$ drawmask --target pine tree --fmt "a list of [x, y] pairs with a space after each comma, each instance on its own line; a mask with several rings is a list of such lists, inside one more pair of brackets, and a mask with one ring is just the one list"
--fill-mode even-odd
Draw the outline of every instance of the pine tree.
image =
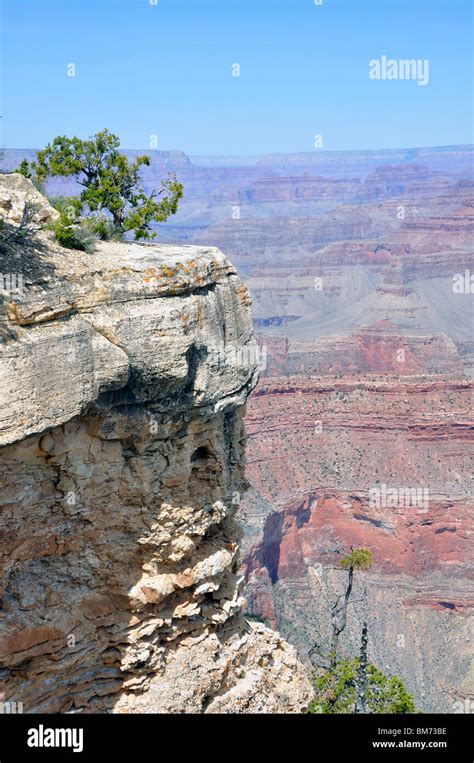
[[[360, 668], [360, 658], [338, 660], [335, 665], [328, 670], [313, 678], [313, 684], [315, 691], [315, 697], [310, 706], [309, 712], [313, 714], [326, 714], [355, 713], [358, 701], [357, 692], [357, 681]], [[365, 706], [365, 712], [377, 714], [381, 713], [398, 714], [417, 712], [412, 695], [410, 695], [402, 681], [397, 677], [388, 677], [373, 664], [368, 664], [366, 672], [367, 682], [364, 700]]]
[[85, 213], [90, 212], [106, 212], [113, 224], [114, 229], [122, 235], [128, 231], [133, 231], [136, 239], [147, 239], [155, 236], [151, 229], [154, 222], [162, 222], [177, 211], [179, 201], [183, 194], [182, 186], [172, 174], [161, 183], [161, 187], [147, 194], [141, 184], [140, 167], [150, 165], [150, 157], [145, 155], [137, 157], [135, 161], [129, 161], [125, 155], [119, 151], [120, 139], [105, 128], [87, 141], [76, 137], [58, 136], [42, 150], [37, 153], [37, 158], [33, 165], [37, 178], [42, 181], [55, 176], [72, 177], [83, 189], [79, 197]]
[[31, 180], [32, 176], [30, 165], [29, 162], [25, 159], [23, 159], [20, 164], [16, 171], [18, 173]]

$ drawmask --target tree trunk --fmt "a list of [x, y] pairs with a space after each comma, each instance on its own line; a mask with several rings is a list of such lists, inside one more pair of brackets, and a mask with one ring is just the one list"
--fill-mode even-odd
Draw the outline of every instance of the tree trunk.
[[122, 229], [123, 228], [124, 218], [123, 214], [119, 212], [116, 212], [112, 213], [114, 224], [114, 226], [120, 229]]
[[353, 581], [353, 576], [354, 568], [351, 566], [348, 571], [348, 582], [342, 605], [339, 607], [337, 602], [333, 607], [331, 613], [333, 632], [331, 644], [331, 668], [335, 667], [337, 660], [337, 653], [339, 636], [345, 628], [347, 623], [347, 610], [350, 596], [352, 591]]
[[360, 655], [360, 661], [357, 674], [356, 685], [356, 700], [355, 713], [364, 714], [369, 712], [367, 704], [367, 668], [368, 664], [367, 647], [368, 642], [367, 623], [363, 623], [362, 633]]

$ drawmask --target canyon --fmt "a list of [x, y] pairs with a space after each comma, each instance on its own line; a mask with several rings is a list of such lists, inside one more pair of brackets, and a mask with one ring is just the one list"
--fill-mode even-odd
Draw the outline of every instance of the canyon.
[[[234, 567], [243, 580], [239, 594], [247, 597], [252, 629], [275, 628], [297, 649], [299, 659], [311, 670], [310, 652], [314, 645], [324, 654], [330, 641], [330, 607], [342, 590], [345, 577], [336, 565], [351, 546], [371, 549], [374, 566], [357, 576], [340, 649], [345, 656], [357, 655], [363, 621], [369, 624], [369, 657], [389, 675], [400, 675], [422, 711], [452, 712], [474, 700], [473, 613], [472, 383], [474, 354], [472, 293], [474, 210], [471, 145], [443, 147], [236, 157], [188, 157], [180, 152], [148, 152], [153, 158], [143, 177], [149, 188], [169, 171], [175, 172], [186, 190], [178, 215], [158, 227], [158, 236], [176, 251], [202, 252], [216, 246], [230, 257], [251, 298], [257, 357], [264, 358], [258, 383], [248, 383], [246, 492], [240, 487], [237, 514], [243, 557]], [[410, 488], [427, 496], [427, 505], [373, 504], [370, 495], [384, 487], [400, 495]], [[49, 314], [52, 308], [31, 289], [23, 320]], [[9, 170], [34, 151], [5, 151], [3, 166]], [[53, 193], [72, 193], [75, 187], [67, 181], [53, 181], [48, 188]], [[115, 335], [112, 318], [99, 323], [103, 341]], [[293, 704], [302, 707], [304, 687]], [[241, 374], [241, 362], [229, 374]], [[151, 690], [139, 696], [149, 702]], [[154, 290], [154, 273], [147, 275]]]
[[[246, 419], [249, 438], [247, 476], [252, 486], [243, 506], [247, 592], [252, 611], [276, 627], [306, 656], [314, 644], [328, 645], [331, 632], [330, 607], [344, 586], [345, 574], [336, 567], [351, 546], [371, 549], [374, 556], [374, 568], [357, 576], [341, 648], [348, 655], [357, 653], [363, 621], [368, 621], [370, 658], [387, 673], [401, 676], [421, 707], [452, 713], [455, 702], [472, 697], [472, 612], [474, 589], [472, 570], [473, 506], [470, 478], [472, 463], [472, 381], [442, 378], [392, 379], [342, 376], [301, 379], [293, 376], [263, 379], [253, 394]], [[403, 492], [415, 487], [423, 500], [407, 501]], [[391, 488], [398, 500], [382, 500]], [[379, 501], [370, 499], [377, 490]]]
[[[195, 171], [215, 178], [214, 194], [196, 177], [178, 217], [160, 233], [170, 240], [217, 245], [230, 256], [250, 289], [256, 336], [266, 362], [247, 409], [247, 478], [251, 486], [238, 512], [242, 525], [246, 593], [252, 614], [275, 627], [291, 642], [310, 669], [312, 647], [327, 653], [331, 634], [330, 609], [343, 589], [345, 577], [336, 565], [351, 546], [370, 548], [375, 558], [373, 568], [357, 577], [341, 647], [343, 656], [357, 655], [363, 621], [369, 623], [369, 657], [388, 674], [401, 676], [421, 711], [452, 712], [474, 698], [473, 603], [472, 393], [474, 316], [470, 283], [473, 264], [474, 200], [472, 176], [472, 146], [369, 152], [318, 152], [234, 160], [199, 158]], [[409, 489], [428, 497], [426, 503], [373, 506], [369, 496], [384, 487], [399, 496]]]

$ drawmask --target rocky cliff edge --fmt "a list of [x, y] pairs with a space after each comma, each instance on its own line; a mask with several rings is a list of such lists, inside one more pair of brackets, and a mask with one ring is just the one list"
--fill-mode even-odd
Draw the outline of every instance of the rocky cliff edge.
[[[307, 706], [312, 691], [293, 648], [265, 626], [245, 620], [241, 578], [238, 573], [239, 535], [233, 516], [245, 489], [244, 466], [245, 438], [242, 420], [245, 402], [257, 379], [258, 357], [253, 337], [248, 292], [223, 254], [215, 248], [103, 243], [93, 255], [61, 248], [44, 232], [30, 243], [1, 245], [2, 287], [0, 306], [0, 477], [2, 484], [0, 516], [2, 603], [0, 613], [0, 690], [7, 700], [22, 702], [27, 712], [300, 712]], [[0, 216], [9, 223], [17, 222], [22, 200], [35, 192], [28, 180], [12, 174], [0, 177]], [[42, 200], [42, 219], [54, 218], [54, 211]]]

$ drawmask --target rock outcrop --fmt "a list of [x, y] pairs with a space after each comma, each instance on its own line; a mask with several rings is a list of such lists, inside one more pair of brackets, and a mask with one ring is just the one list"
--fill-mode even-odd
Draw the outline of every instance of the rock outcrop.
[[48, 223], [58, 219], [59, 217], [59, 211], [55, 210], [29, 180], [19, 173], [11, 174], [0, 174], [0, 219], [8, 223], [15, 224], [20, 224], [22, 221], [25, 202], [29, 202], [35, 206], [36, 210], [36, 218], [39, 222]]
[[297, 661], [295, 650], [265, 626], [244, 620], [238, 557], [239, 532], [233, 517], [245, 489], [243, 413], [246, 399], [258, 379], [248, 292], [223, 254], [216, 248], [101, 243], [95, 255], [61, 249], [43, 233], [32, 244], [1, 251], [3, 272], [22, 272], [21, 287], [2, 294], [0, 443], [1, 521], [0, 690], [6, 699], [23, 703], [26, 712], [299, 712], [307, 706], [311, 692], [304, 667]]

